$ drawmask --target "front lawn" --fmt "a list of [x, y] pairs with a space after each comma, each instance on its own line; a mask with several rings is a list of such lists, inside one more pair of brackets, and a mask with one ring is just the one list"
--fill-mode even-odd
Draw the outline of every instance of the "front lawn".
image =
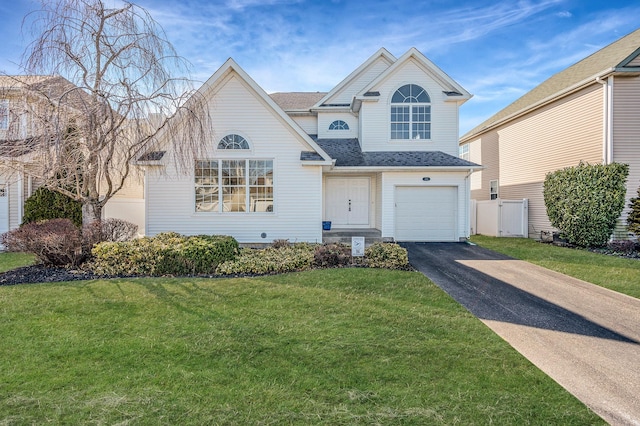
[[34, 264], [35, 260], [35, 256], [31, 254], [27, 253], [20, 253], [2, 252], [0, 255], [0, 273], [13, 269], [20, 267]]
[[501, 238], [476, 235], [471, 237], [471, 241], [483, 247], [574, 277], [633, 297], [640, 298], [640, 260], [623, 258], [595, 253], [585, 250], [562, 247], [538, 242], [532, 239], [518, 238]]
[[159, 278], [104, 280], [69, 283], [19, 285], [0, 288], [0, 372], [0, 424], [315, 424], [338, 425], [365, 424], [601, 424], [605, 423], [418, 272], [347, 268], [240, 279]]

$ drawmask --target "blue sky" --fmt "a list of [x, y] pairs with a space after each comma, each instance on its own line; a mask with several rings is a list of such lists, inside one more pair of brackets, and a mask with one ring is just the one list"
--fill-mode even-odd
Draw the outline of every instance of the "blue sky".
[[[460, 110], [460, 135], [464, 133], [552, 75], [621, 37], [640, 27], [640, 3], [635, 0], [594, 1], [584, 0], [468, 1], [374, 0], [138, 0], [137, 4], [144, 6], [162, 26], [178, 52], [192, 63], [192, 77], [203, 82], [228, 58], [232, 57], [269, 93], [277, 91], [328, 91], [382, 46], [398, 57], [414, 46], [474, 95]], [[20, 72], [20, 55], [30, 40], [23, 37], [21, 26], [23, 16], [39, 4], [31, 0], [4, 1], [0, 7], [0, 71], [11, 74]]]

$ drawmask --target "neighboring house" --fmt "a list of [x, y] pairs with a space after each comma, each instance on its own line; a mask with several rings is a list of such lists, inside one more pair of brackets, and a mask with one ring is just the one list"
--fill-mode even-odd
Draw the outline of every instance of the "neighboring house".
[[[29, 144], [43, 134], [41, 130], [45, 108], [41, 105], [47, 102], [41, 95], [46, 94], [49, 99], [56, 99], [71, 88], [76, 88], [70, 82], [59, 76], [0, 76], [0, 234], [18, 227], [22, 222], [25, 201], [43, 182], [38, 178], [34, 164], [35, 159], [32, 148], [37, 144]], [[144, 208], [142, 179], [137, 180], [135, 176], [128, 180], [125, 188], [105, 206], [103, 213], [106, 217], [118, 217], [138, 224], [140, 231], [144, 232]], [[66, 106], [74, 109], [73, 102], [83, 102], [80, 98], [72, 98]]]
[[[539, 238], [542, 231], [554, 231], [547, 217], [543, 197], [543, 183], [547, 173], [569, 166], [576, 166], [581, 160], [590, 164], [615, 162], [629, 164], [630, 172], [627, 183], [627, 200], [635, 195], [640, 182], [640, 30], [636, 30], [550, 78], [463, 136], [460, 141], [460, 157], [484, 165], [484, 169], [473, 174], [471, 178], [471, 195], [474, 200], [507, 199], [529, 199], [529, 237]], [[627, 236], [624, 227], [627, 210], [624, 211], [616, 231], [616, 237]]]
[[382, 48], [328, 93], [276, 93], [270, 96], [230, 58], [198, 91], [210, 102], [214, 129], [206, 155], [196, 159], [187, 173], [179, 173], [173, 166], [171, 150], [150, 152], [139, 162], [145, 167], [146, 233], [151, 236], [167, 230], [187, 234], [227, 234], [244, 243], [269, 242], [276, 240], [322, 242], [322, 221], [331, 221], [333, 229], [374, 230], [386, 240], [458, 241], [469, 236], [469, 176], [479, 165], [458, 158], [458, 108], [472, 96], [417, 50], [411, 49], [398, 59]]

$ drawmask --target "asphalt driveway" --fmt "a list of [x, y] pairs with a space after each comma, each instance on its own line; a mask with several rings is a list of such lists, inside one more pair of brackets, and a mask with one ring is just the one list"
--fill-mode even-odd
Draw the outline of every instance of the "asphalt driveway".
[[402, 243], [408, 251], [411, 264], [433, 281], [533, 363], [588, 406], [609, 423], [615, 425], [640, 425], [640, 300], [587, 283], [477, 246], [464, 243]]

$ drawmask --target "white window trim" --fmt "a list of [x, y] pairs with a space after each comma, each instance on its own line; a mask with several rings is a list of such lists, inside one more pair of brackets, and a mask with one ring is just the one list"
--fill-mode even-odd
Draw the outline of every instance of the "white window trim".
[[[389, 123], [389, 140], [392, 142], [401, 142], [423, 140], [428, 141], [432, 140], [432, 126], [433, 122], [431, 97], [425, 88], [419, 84], [413, 83], [407, 83], [400, 86], [393, 91], [389, 99], [389, 107], [388, 111]], [[420, 87], [429, 98], [429, 103], [421, 102], [407, 102], [397, 103], [392, 101], [396, 92], [406, 85], [414, 85]], [[413, 111], [414, 107], [422, 107], [424, 106], [429, 107], [429, 121], [421, 122], [429, 125], [429, 137], [424, 139], [413, 137]], [[391, 112], [393, 107], [399, 107], [402, 106], [409, 106], [409, 122], [401, 121], [391, 121]], [[399, 138], [394, 138], [392, 135], [392, 123], [408, 123], [409, 127], [409, 139]]]
[[[498, 180], [490, 180], [489, 185], [490, 196], [490, 200], [494, 200], [499, 198], [499, 184]], [[495, 191], [494, 193], [494, 189], [495, 187]]]
[[[276, 211], [276, 190], [275, 173], [276, 163], [274, 158], [246, 158], [247, 150], [228, 150], [229, 152], [238, 151], [245, 153], [245, 157], [241, 158], [233, 157], [213, 158], [197, 159], [194, 165], [194, 174], [192, 180], [194, 184], [193, 191], [193, 201], [192, 206], [196, 215], [220, 214], [225, 215], [258, 215], [262, 214], [273, 215]], [[273, 198], [271, 211], [250, 211], [250, 184], [248, 172], [249, 166], [249, 161], [271, 161], [273, 175], [272, 178], [272, 190]], [[228, 211], [224, 211], [223, 190], [223, 186], [221, 181], [222, 171], [222, 161], [245, 161], [245, 180], [244, 187], [246, 188], [245, 195], [245, 211], [234, 212]], [[200, 211], [196, 209], [196, 190], [198, 187], [195, 182], [195, 166], [198, 161], [202, 161], [217, 162], [218, 189], [217, 194], [218, 198], [217, 203], [217, 209], [206, 211], [202, 210]]]

